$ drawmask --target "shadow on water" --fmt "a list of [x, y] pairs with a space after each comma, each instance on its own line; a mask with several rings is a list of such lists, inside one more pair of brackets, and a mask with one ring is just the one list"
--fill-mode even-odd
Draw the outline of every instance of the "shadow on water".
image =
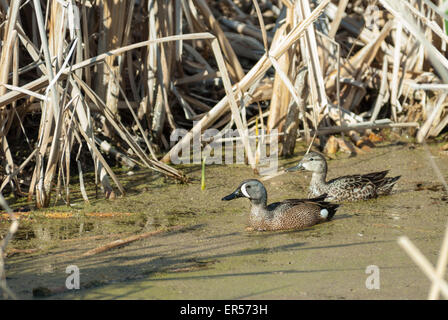
[[[422, 153], [409, 156], [410, 150], [399, 145], [392, 149], [384, 148], [358, 157], [331, 161], [331, 174], [338, 176], [346, 174], [348, 166], [359, 172], [387, 167], [402, 175], [399, 186], [390, 196], [359, 203], [343, 203], [332, 220], [306, 229], [270, 232], [246, 231], [249, 203], [242, 200], [223, 204], [220, 199], [244, 179], [253, 177], [253, 171], [248, 167], [210, 165], [206, 169], [206, 189], [202, 191], [198, 182], [183, 185], [167, 182], [159, 175], [139, 170], [121, 180], [130, 191], [126, 197], [110, 201], [92, 199], [91, 204], [72, 207], [53, 207], [53, 215], [62, 212], [73, 216], [58, 219], [46, 217], [44, 212], [38, 211], [29, 213], [28, 219], [21, 219], [18, 233], [11, 244], [12, 248], [39, 248], [36, 254], [17, 254], [7, 259], [8, 282], [19, 296], [32, 297], [31, 289], [39, 286], [52, 287], [65, 283], [67, 265], [76, 264], [82, 270], [81, 288], [78, 294], [66, 293], [51, 297], [58, 298], [98, 298], [115, 299], [138, 295], [139, 291], [154, 288], [149, 296], [160, 298], [178, 297], [176, 285], [185, 286], [185, 281], [191, 280], [186, 288], [201, 297], [203, 286], [216, 285], [213, 279], [225, 279], [232, 284], [218, 292], [217, 296], [225, 290], [228, 297], [243, 298], [262, 295], [287, 296], [284, 292], [292, 292], [288, 280], [276, 282], [270, 275], [283, 274], [307, 283], [315, 281], [314, 274], [330, 277], [339, 283], [348, 283], [344, 290], [351, 289], [354, 279], [346, 279], [345, 271], [355, 271], [364, 277], [365, 273], [361, 263], [371, 263], [372, 257], [394, 270], [394, 277], [401, 277], [403, 285], [411, 262], [396, 244], [396, 237], [402, 233], [425, 245], [437, 239], [436, 229], [444, 226], [438, 221], [446, 218], [446, 213], [440, 204], [427, 200], [441, 192], [440, 185], [430, 184], [435, 178], [423, 170]], [[303, 196], [303, 188], [308, 187], [309, 181], [301, 176], [286, 174], [265, 182], [270, 198], [274, 201]], [[185, 226], [179, 230], [163, 233], [91, 256], [80, 257], [87, 251], [129, 236], [166, 228], [172, 226]], [[192, 165], [187, 171], [197, 178], [201, 166]], [[282, 164], [293, 165], [300, 159], [300, 155], [295, 158], [281, 160]], [[0, 219], [2, 233], [10, 225], [9, 221]], [[105, 217], [92, 216], [91, 213], [115, 214]], [[426, 252], [431, 252], [432, 247], [425, 247]], [[341, 290], [338, 295], [347, 295]]]
[[[127, 252], [126, 261], [132, 264], [128, 271], [122, 267], [112, 267], [119, 269], [124, 273], [135, 274], [136, 268], [141, 270], [137, 276], [131, 277], [125, 279], [103, 282], [98, 285], [113, 285], [119, 288], [120, 294], [109, 294], [104, 291], [93, 293], [94, 298], [107, 299], [113, 299], [124, 298], [134, 293], [138, 292], [139, 288], [147, 290], [151, 285], [151, 281], [166, 281], [177, 280], [182, 281], [200, 279], [204, 280], [226, 278], [243, 277], [243, 278], [274, 274], [298, 274], [353, 271], [364, 270], [363, 268], [334, 268], [314, 270], [278, 269], [274, 269], [267, 271], [245, 272], [232, 272], [224, 273], [220, 272], [212, 273], [213, 265], [224, 258], [243, 257], [257, 255], [263, 260], [264, 255], [284, 251], [290, 251], [294, 253], [298, 250], [315, 250], [330, 249], [355, 246], [367, 246], [373, 244], [389, 243], [394, 241], [368, 241], [364, 242], [320, 246], [303, 247], [305, 243], [295, 243], [284, 245], [280, 245], [269, 248], [244, 249], [222, 254], [217, 254], [221, 248], [226, 248], [229, 244], [216, 245], [205, 250], [201, 249], [194, 250], [196, 246], [187, 246], [183, 248], [185, 252], [177, 254], [170, 254], [169, 248], [165, 251], [158, 252], [157, 255], [150, 256], [146, 255], [136, 255], [130, 258], [130, 251]], [[103, 267], [94, 262], [93, 263], [84, 265], [83, 269], [86, 274], [95, 273]], [[187, 273], [202, 270], [211, 270], [206, 274], [202, 275], [200, 274], [190, 275]], [[111, 253], [108, 258], [116, 264], [120, 261], [120, 258], [115, 256]], [[154, 258], [151, 262], [152, 267], [148, 268], [148, 261], [142, 263], [138, 262], [143, 258], [147, 259], [152, 257]], [[190, 258], [196, 254], [206, 252], [210, 250], [210, 254], [203, 255], [199, 258]], [[81, 299], [90, 292], [87, 291], [76, 296]], [[163, 274], [163, 277], [157, 277], [153, 279], [153, 275]], [[147, 248], [132, 249], [144, 251]], [[234, 234], [227, 234], [222, 237], [230, 236]], [[108, 264], [107, 259], [102, 263]], [[392, 268], [396, 267], [385, 267], [384, 269]], [[195, 226], [196, 230], [201, 227]], [[110, 273], [115, 273], [111, 269]], [[174, 276], [180, 272], [179, 276]]]

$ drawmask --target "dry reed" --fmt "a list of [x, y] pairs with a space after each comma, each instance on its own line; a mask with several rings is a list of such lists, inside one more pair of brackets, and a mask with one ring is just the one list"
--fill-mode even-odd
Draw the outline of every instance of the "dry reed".
[[[293, 153], [296, 138], [309, 141], [315, 135], [321, 143], [331, 143], [324, 150], [337, 150], [333, 143], [354, 153], [372, 130], [382, 129], [405, 130], [420, 142], [444, 134], [448, 121], [446, 94], [448, 60], [444, 57], [448, 37], [444, 31], [445, 14], [442, 9], [426, 0], [419, 6], [408, 0], [350, 1], [259, 1], [255, 0], [223, 1], [188, 0], [108, 1], [64, 1], [44, 2], [1, 1], [0, 6], [0, 35], [2, 42], [0, 61], [0, 130], [2, 166], [2, 191], [8, 186], [17, 195], [25, 193], [40, 207], [47, 207], [55, 192], [70, 203], [70, 167], [78, 171], [83, 198], [88, 201], [83, 173], [93, 168], [85, 159], [90, 157], [98, 184], [107, 198], [126, 193], [111, 167], [111, 159], [129, 167], [144, 166], [177, 180], [186, 181], [184, 174], [166, 163], [194, 138], [208, 128], [221, 130], [234, 126], [243, 140], [249, 164], [257, 171], [259, 145], [252, 151], [248, 135], [262, 127], [269, 131], [279, 128], [279, 140], [286, 143], [284, 155]], [[180, 141], [170, 146], [170, 134], [177, 128], [191, 130]], [[301, 66], [307, 66], [306, 85], [300, 72]], [[27, 127], [34, 122], [36, 129]], [[341, 133], [342, 139], [332, 136]]]

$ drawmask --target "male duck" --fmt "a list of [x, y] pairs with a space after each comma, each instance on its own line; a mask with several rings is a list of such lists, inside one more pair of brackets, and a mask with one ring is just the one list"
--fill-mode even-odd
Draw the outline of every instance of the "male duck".
[[249, 217], [249, 224], [253, 229], [262, 231], [267, 230], [303, 229], [324, 221], [329, 220], [333, 217], [339, 205], [330, 203], [324, 201], [325, 195], [314, 199], [290, 199], [274, 203], [267, 205], [267, 193], [263, 184], [259, 180], [253, 179], [243, 181], [237, 189], [232, 193], [221, 199], [224, 200], [232, 200], [239, 197], [247, 197], [251, 202], [251, 209]]
[[287, 172], [301, 170], [312, 171], [312, 177], [309, 189], [309, 197], [315, 197], [323, 194], [327, 194], [326, 200], [331, 201], [350, 201], [365, 200], [390, 193], [394, 185], [401, 176], [391, 177], [386, 177], [388, 170], [379, 172], [375, 172], [362, 175], [355, 175], [343, 176], [326, 182], [327, 168], [327, 164], [324, 156], [316, 152], [310, 152], [294, 167], [287, 169]]

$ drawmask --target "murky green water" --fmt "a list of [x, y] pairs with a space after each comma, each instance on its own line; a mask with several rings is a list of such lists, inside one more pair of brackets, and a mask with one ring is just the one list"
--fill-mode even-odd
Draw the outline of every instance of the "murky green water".
[[[248, 204], [246, 198], [224, 203], [220, 199], [231, 191], [244, 179], [258, 178], [247, 166], [210, 165], [206, 169], [206, 190], [200, 190], [200, 165], [184, 168], [193, 182], [185, 185], [170, 182], [146, 170], [137, 171], [134, 176], [121, 176], [129, 195], [115, 200], [95, 200], [92, 185], [89, 190], [90, 204], [86, 206], [74, 192], [72, 208], [62, 205], [51, 208], [52, 213], [65, 212], [73, 213], [73, 217], [60, 219], [44, 217], [42, 212], [33, 213], [29, 220], [23, 220], [10, 248], [33, 248], [38, 250], [32, 253], [17, 253], [7, 258], [8, 283], [20, 298], [32, 298], [34, 288], [48, 288], [52, 298], [87, 299], [296, 299], [408, 299], [425, 298], [429, 287], [427, 279], [397, 244], [397, 237], [407, 235], [432, 262], [436, 261], [448, 215], [447, 196], [429, 163], [428, 156], [433, 158], [448, 180], [448, 157], [439, 154], [437, 146], [431, 146], [431, 155], [427, 154], [423, 148], [409, 144], [388, 145], [384, 143], [364, 154], [351, 158], [341, 154], [329, 162], [329, 179], [344, 174], [362, 173], [390, 169], [390, 175], [402, 175], [393, 195], [363, 202], [342, 204], [333, 221], [304, 230], [279, 232], [246, 232]], [[310, 175], [306, 173], [281, 175], [265, 182], [270, 202], [306, 196]], [[88, 257], [82, 257], [85, 252], [119, 239], [173, 226], [181, 226], [176, 231], [166, 232]], [[81, 290], [62, 292], [67, 275], [65, 271], [68, 265], [77, 265], [81, 273]], [[381, 271], [381, 290], [366, 290], [366, 268], [370, 265], [378, 265]], [[290, 159], [283, 159], [279, 165], [289, 167], [302, 157], [298, 156]], [[120, 213], [113, 217], [93, 217], [91, 213]], [[8, 224], [3, 219], [0, 224], [3, 233]]]

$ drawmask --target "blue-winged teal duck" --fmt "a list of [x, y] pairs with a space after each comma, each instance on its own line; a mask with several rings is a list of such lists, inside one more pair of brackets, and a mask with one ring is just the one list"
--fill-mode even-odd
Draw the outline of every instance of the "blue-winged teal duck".
[[324, 156], [316, 152], [310, 152], [304, 156], [302, 160], [294, 167], [287, 169], [287, 172], [301, 170], [312, 171], [312, 177], [309, 189], [309, 197], [315, 197], [323, 194], [327, 194], [325, 200], [332, 201], [350, 201], [365, 200], [390, 193], [394, 185], [401, 176], [391, 177], [386, 177], [388, 170], [379, 172], [375, 172], [361, 175], [350, 175], [341, 177], [326, 181], [327, 169], [327, 164]]
[[263, 184], [259, 181], [255, 179], [251, 179], [242, 182], [238, 188], [232, 193], [221, 199], [224, 200], [232, 200], [239, 197], [247, 197], [251, 202], [251, 209], [249, 219], [249, 223], [250, 227], [256, 230], [276, 230], [301, 229], [315, 225], [326, 220], [331, 220], [335, 213], [339, 205], [330, 203], [324, 201], [325, 195], [314, 199], [290, 199], [274, 203], [267, 205], [267, 193]]

